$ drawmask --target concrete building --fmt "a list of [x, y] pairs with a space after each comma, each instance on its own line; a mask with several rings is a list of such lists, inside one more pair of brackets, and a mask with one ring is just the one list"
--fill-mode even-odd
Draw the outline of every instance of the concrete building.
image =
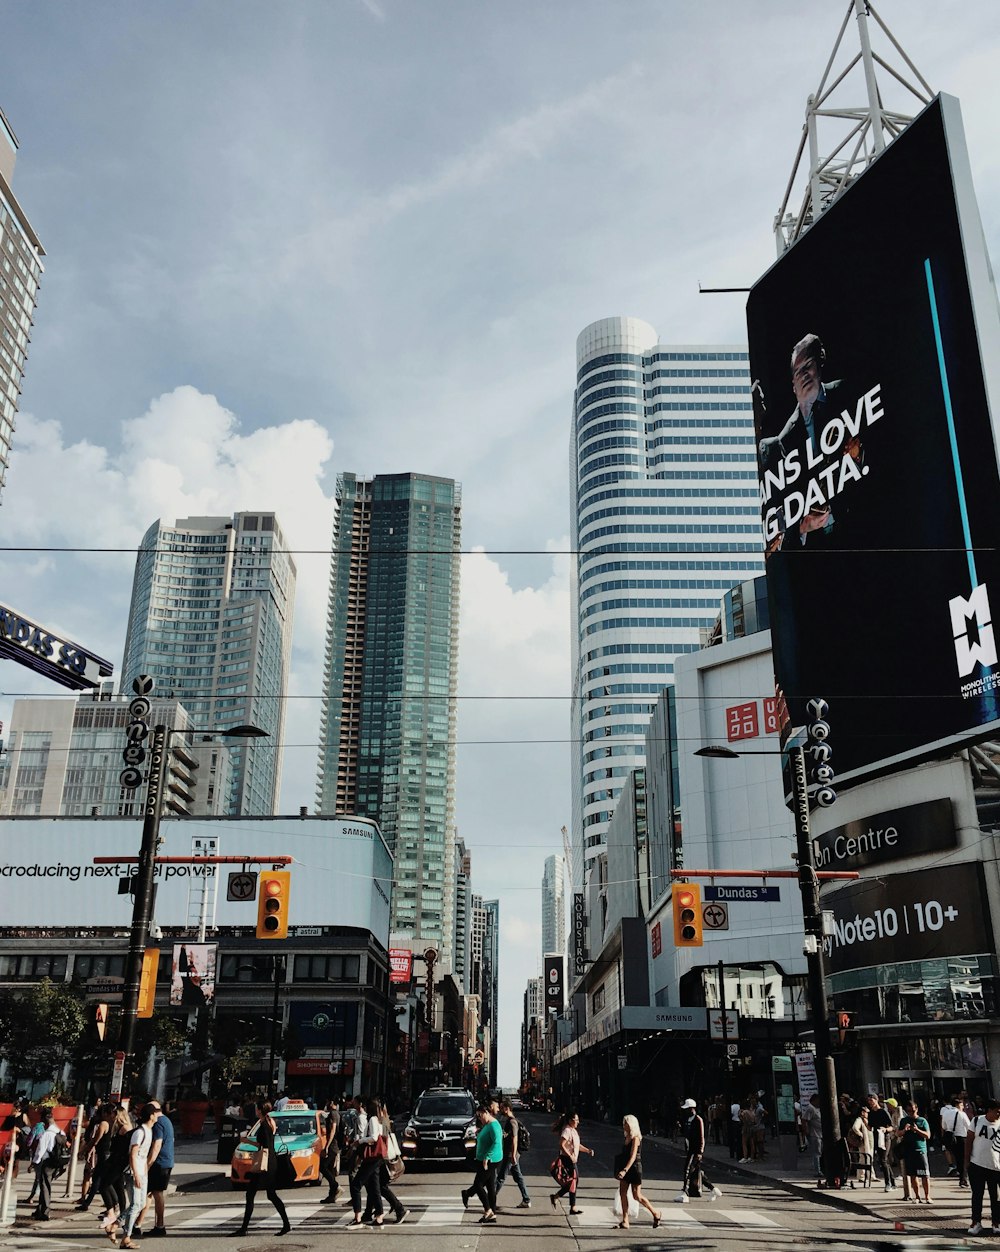
[[455, 895], [453, 973], [463, 994], [468, 996], [472, 991], [472, 877], [471, 854], [461, 839], [456, 839], [455, 858]]
[[564, 858], [556, 854], [547, 858], [544, 864], [541, 901], [542, 919], [542, 954], [565, 954], [566, 946], [566, 923]]
[[197, 729], [215, 732], [238, 725], [254, 725], [267, 732], [267, 737], [230, 742], [232, 773], [224, 810], [231, 815], [256, 816], [274, 814], [279, 792], [291, 648], [296, 568], [275, 514], [268, 512], [239, 512], [230, 517], [188, 517], [169, 525], [158, 519], [146, 532], [137, 557], [120, 687], [127, 692], [137, 674], [149, 674], [154, 680], [154, 694], [179, 698]]
[[27, 217], [11, 188], [18, 146], [16, 136], [5, 114], [0, 110], [0, 400], [0, 494], [5, 483], [16, 416], [43, 267], [44, 250]]
[[379, 475], [367, 480], [345, 472], [338, 479], [331, 571], [316, 807], [323, 813], [366, 816], [377, 821], [396, 857], [397, 886], [393, 899], [393, 941], [400, 946], [437, 948], [443, 973], [453, 969], [455, 905], [455, 761], [461, 495], [459, 486], [451, 480], [412, 473]]
[[[140, 816], [145, 790], [124, 791], [119, 782], [130, 698], [113, 694], [113, 683], [78, 698], [20, 698], [14, 701], [5, 753], [0, 762], [0, 814], [7, 816]], [[189, 734], [171, 737], [163, 811], [179, 815], [221, 816], [229, 793], [230, 763], [226, 742]], [[153, 696], [149, 721], [186, 732], [192, 723], [179, 700]]]
[[702, 647], [702, 632], [713, 625], [723, 591], [763, 569], [747, 350], [737, 347], [660, 345], [654, 328], [636, 318], [614, 317], [590, 324], [578, 337], [571, 448], [571, 523], [577, 557], [574, 571], [572, 648], [573, 702], [571, 738], [580, 745], [574, 760], [573, 835], [576, 863], [585, 872], [601, 854], [614, 805], [631, 770], [643, 764], [649, 719], [661, 690], [673, 681], [676, 659]]

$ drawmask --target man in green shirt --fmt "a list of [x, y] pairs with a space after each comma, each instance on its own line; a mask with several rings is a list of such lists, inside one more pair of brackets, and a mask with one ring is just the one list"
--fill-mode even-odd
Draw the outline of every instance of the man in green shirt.
[[477, 1169], [472, 1187], [461, 1191], [463, 1206], [467, 1207], [471, 1195], [476, 1194], [483, 1206], [484, 1212], [478, 1224], [492, 1224], [496, 1222], [495, 1208], [496, 1202], [496, 1168], [503, 1158], [501, 1125], [486, 1105], [479, 1105], [476, 1114], [479, 1129], [477, 1135], [475, 1157]]

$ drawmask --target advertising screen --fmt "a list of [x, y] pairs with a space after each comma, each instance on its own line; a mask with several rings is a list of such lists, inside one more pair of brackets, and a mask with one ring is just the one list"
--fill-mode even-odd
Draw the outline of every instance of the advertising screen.
[[212, 943], [174, 944], [172, 958], [172, 972], [169, 1003], [173, 1006], [202, 1007], [211, 1003], [215, 994], [217, 945]]
[[822, 896], [822, 907], [834, 913], [834, 934], [824, 940], [829, 969], [832, 973], [894, 963], [924, 961], [945, 957], [979, 955], [994, 951], [989, 909], [979, 862], [945, 866], [864, 880]]
[[814, 696], [828, 700], [836, 786], [997, 731], [1000, 680], [991, 604], [1000, 605], [1000, 548], [995, 539], [1000, 488], [993, 422], [998, 407], [1000, 328], [956, 100], [939, 96], [753, 287], [747, 307], [760, 488], [776, 681], [792, 726], [807, 722], [805, 702]]
[[564, 1000], [564, 957], [552, 954], [544, 956], [545, 1007], [546, 1011], [554, 1009], [561, 1013], [563, 1008]]

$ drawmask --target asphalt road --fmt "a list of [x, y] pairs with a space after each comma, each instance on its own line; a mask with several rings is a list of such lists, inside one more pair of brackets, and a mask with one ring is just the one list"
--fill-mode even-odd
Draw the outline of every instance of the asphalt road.
[[[970, 1246], [963, 1240], [894, 1235], [890, 1224], [862, 1213], [839, 1209], [810, 1198], [808, 1193], [792, 1194], [768, 1181], [724, 1172], [712, 1174], [723, 1193], [717, 1201], [698, 1200], [677, 1204], [681, 1157], [647, 1142], [644, 1152], [645, 1193], [663, 1214], [663, 1224], [655, 1232], [645, 1211], [628, 1231], [616, 1230], [612, 1206], [616, 1185], [610, 1167], [620, 1139], [612, 1127], [584, 1128], [584, 1142], [596, 1149], [596, 1159], [584, 1158], [578, 1202], [584, 1213], [571, 1217], [565, 1203], [555, 1211], [548, 1199], [555, 1189], [546, 1169], [555, 1152], [555, 1140], [542, 1118], [530, 1116], [533, 1148], [522, 1161], [533, 1206], [519, 1211], [517, 1186], [508, 1179], [500, 1198], [502, 1208], [497, 1226], [481, 1227], [476, 1222], [481, 1213], [475, 1198], [464, 1211], [458, 1192], [472, 1177], [465, 1167], [410, 1166], [396, 1190], [411, 1212], [400, 1226], [387, 1214], [383, 1230], [349, 1229], [350, 1206], [320, 1204], [326, 1187], [311, 1187], [283, 1193], [293, 1228], [289, 1235], [278, 1239], [279, 1220], [264, 1196], [259, 1196], [249, 1236], [236, 1236], [243, 1212], [243, 1196], [220, 1181], [169, 1198], [167, 1238], [142, 1241], [166, 1252], [172, 1247], [222, 1240], [234, 1252], [302, 1252], [353, 1246], [363, 1250], [393, 1242], [411, 1252], [479, 1252], [499, 1243], [522, 1252], [583, 1248], [590, 1252], [621, 1247], [648, 1249], [674, 1246], [688, 1252], [715, 1249], [744, 1252], [822, 1247], [828, 1252], [848, 1252], [853, 1249], [946, 1248]], [[0, 1239], [0, 1248], [23, 1252], [59, 1252], [112, 1246], [99, 1234], [93, 1212], [39, 1227], [15, 1229]]]

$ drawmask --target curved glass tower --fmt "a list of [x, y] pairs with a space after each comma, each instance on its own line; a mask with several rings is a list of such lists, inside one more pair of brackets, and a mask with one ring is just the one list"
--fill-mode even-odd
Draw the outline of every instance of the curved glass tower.
[[645, 764], [644, 736], [659, 693], [673, 682], [673, 657], [702, 647], [703, 633], [713, 626], [722, 594], [763, 569], [747, 350], [738, 347], [662, 346], [652, 326], [638, 319], [617, 316], [592, 323], [578, 337], [570, 470], [575, 561], [573, 595], [574, 885], [603, 848], [611, 812], [630, 770]]

